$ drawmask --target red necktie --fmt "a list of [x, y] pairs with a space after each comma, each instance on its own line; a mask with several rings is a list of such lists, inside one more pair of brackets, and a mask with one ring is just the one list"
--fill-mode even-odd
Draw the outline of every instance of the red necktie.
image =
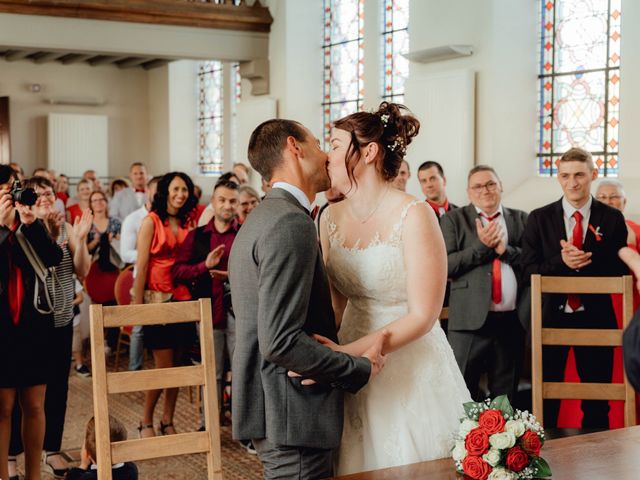
[[441, 217], [443, 214], [442, 215], [439, 208], [443, 208], [445, 213], [449, 210], [449, 203], [447, 198], [447, 201], [446, 199], [444, 204], [440, 205], [428, 199], [426, 199], [426, 201], [432, 208], [436, 214], [437, 217]]
[[311, 216], [313, 220], [315, 220], [319, 211], [319, 206], [315, 205], [317, 206], [314, 206], [310, 213]]
[[[583, 246], [583, 230], [582, 223], [583, 215], [579, 211], [575, 211], [572, 216], [575, 220], [576, 223], [573, 229], [572, 238], [572, 244], [578, 249], [582, 250]], [[581, 303], [580, 296], [576, 294], [570, 294], [567, 299], [569, 307], [574, 311], [581, 307]]]
[[[492, 263], [492, 302], [497, 305], [501, 303], [502, 299], [501, 274], [501, 263], [500, 259], [496, 257]], [[493, 221], [500, 215], [500, 211], [491, 216], [488, 216], [482, 213], [480, 215], [487, 219], [488, 223]]]

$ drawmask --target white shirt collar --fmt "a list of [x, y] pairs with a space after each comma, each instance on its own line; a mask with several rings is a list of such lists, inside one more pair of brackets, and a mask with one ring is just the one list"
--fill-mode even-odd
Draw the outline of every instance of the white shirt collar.
[[[496, 214], [496, 213], [500, 213], [500, 216], [504, 216], [503, 207], [500, 203], [498, 207], [492, 214], [488, 215], [490, 217]], [[474, 205], [474, 209], [475, 208], [477, 213], [482, 216], [487, 216], [480, 208]]]
[[574, 213], [578, 210], [582, 215], [583, 219], [589, 217], [590, 210], [592, 203], [593, 198], [590, 194], [588, 201], [579, 209], [577, 209], [569, 203], [569, 202], [563, 195], [562, 200], [562, 205], [564, 214], [567, 218], [571, 218]]
[[304, 192], [299, 188], [294, 185], [284, 182], [279, 181], [272, 184], [272, 188], [279, 188], [284, 190], [293, 195], [300, 204], [309, 212], [311, 212], [311, 204], [308, 198]]

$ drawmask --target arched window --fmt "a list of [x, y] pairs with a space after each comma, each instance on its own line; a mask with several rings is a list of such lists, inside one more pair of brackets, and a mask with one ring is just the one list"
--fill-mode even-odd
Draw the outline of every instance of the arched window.
[[619, 139], [620, 35], [621, 0], [540, 0], [540, 24], [538, 110], [539, 116], [537, 141], [539, 174], [543, 176], [554, 176], [557, 172], [557, 162], [560, 156], [571, 147], [581, 147], [591, 152], [601, 176], [617, 176], [619, 169], [618, 146]]

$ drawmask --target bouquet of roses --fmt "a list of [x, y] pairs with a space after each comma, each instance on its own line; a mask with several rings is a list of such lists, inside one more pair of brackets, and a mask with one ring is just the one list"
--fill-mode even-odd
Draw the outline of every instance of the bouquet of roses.
[[473, 480], [508, 480], [551, 477], [551, 471], [546, 461], [539, 456], [544, 440], [544, 431], [534, 416], [526, 411], [514, 410], [510, 404], [507, 397], [505, 395], [483, 402], [469, 402], [464, 404], [465, 418], [461, 419], [461, 424], [452, 453], [458, 472]]

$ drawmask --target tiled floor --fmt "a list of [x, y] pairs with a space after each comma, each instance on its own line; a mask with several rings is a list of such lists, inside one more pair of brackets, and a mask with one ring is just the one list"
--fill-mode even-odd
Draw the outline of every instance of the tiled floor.
[[[93, 415], [92, 380], [72, 375], [70, 379], [69, 399], [63, 441], [63, 449], [73, 455], [82, 445], [86, 421]], [[139, 462], [140, 479], [194, 480], [206, 479], [206, 455], [189, 455]], [[226, 426], [222, 428], [222, 451], [223, 473], [225, 480], [237, 479], [256, 480], [262, 478], [262, 471], [260, 463], [255, 455], [248, 454], [245, 449], [231, 439], [230, 427]], [[140, 393], [113, 395], [109, 400], [111, 414], [115, 416], [127, 427], [129, 438], [137, 438], [137, 427], [142, 411], [144, 394]], [[199, 417], [195, 403], [190, 403], [188, 389], [182, 389], [179, 396], [174, 423], [179, 432], [196, 430], [199, 425]], [[156, 409], [156, 425], [161, 413], [162, 396]], [[53, 476], [43, 472], [43, 480], [53, 480]], [[22, 457], [19, 457], [19, 468], [22, 474]]]

